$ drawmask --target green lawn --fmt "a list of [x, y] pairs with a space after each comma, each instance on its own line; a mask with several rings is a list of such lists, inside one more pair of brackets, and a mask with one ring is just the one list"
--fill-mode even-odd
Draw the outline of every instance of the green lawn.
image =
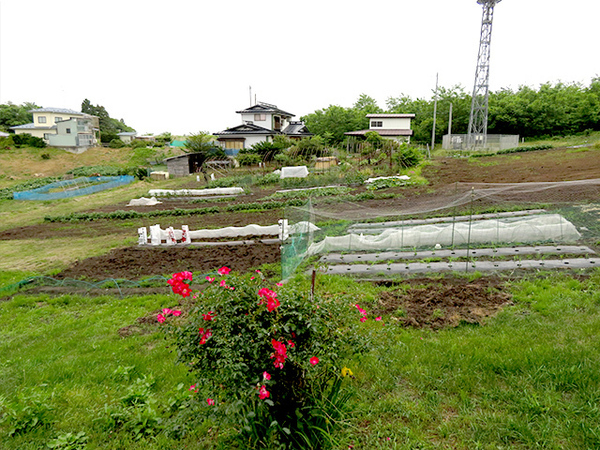
[[[582, 281], [566, 275], [539, 276], [510, 283], [514, 304], [482, 326], [467, 325], [438, 332], [403, 328], [384, 316], [385, 327], [374, 321], [364, 323], [364, 334], [374, 337], [371, 351], [347, 364], [356, 377], [344, 381], [353, 394], [348, 414], [338, 436], [343, 448], [386, 449], [521, 449], [538, 448], [561, 449], [600, 449], [600, 308], [600, 272]], [[197, 381], [181, 366], [174, 365], [175, 356], [152, 319], [147, 325], [136, 320], [164, 307], [177, 305], [176, 298], [168, 296], [125, 297], [34, 296], [21, 294], [0, 303], [0, 442], [0, 449], [43, 449], [60, 437], [74, 445], [54, 448], [78, 448], [75, 437], [79, 432], [89, 448], [112, 449], [215, 448], [232, 430], [231, 426], [210, 416], [201, 393], [191, 394], [187, 388]], [[318, 281], [316, 293], [370, 309], [382, 288], [343, 278], [323, 276]], [[296, 280], [282, 289], [309, 289], [309, 280]], [[2, 281], [7, 284], [19, 274], [3, 274]], [[189, 426], [186, 437], [176, 439], [182, 426]], [[134, 325], [133, 333], [118, 333], [121, 328]]]

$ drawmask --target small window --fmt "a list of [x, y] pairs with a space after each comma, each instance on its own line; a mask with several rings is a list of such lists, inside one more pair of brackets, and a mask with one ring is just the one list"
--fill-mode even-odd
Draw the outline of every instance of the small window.
[[373, 128], [382, 127], [383, 125], [382, 126], [382, 121], [371, 121], [371, 128]]
[[66, 133], [69, 134], [71, 133], [71, 129], [70, 128], [66, 128]]
[[266, 121], [266, 114], [254, 114], [254, 121]]
[[47, 119], [46, 121], [46, 116], [38, 116], [38, 123], [46, 123]]
[[49, 138], [50, 134], [48, 133], [44, 133], [44, 140], [49, 140]]
[[55, 123], [59, 122], [63, 120], [62, 117], [55, 117], [54, 121]]

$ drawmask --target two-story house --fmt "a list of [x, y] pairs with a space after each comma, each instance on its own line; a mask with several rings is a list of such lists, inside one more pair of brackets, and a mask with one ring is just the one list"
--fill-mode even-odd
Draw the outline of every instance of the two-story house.
[[60, 108], [40, 108], [29, 111], [33, 116], [33, 123], [11, 127], [15, 134], [28, 134], [43, 139], [49, 146], [61, 148], [74, 153], [80, 153], [98, 144], [99, 122], [98, 117], [68, 109]]
[[415, 116], [415, 114], [369, 114], [366, 116], [369, 120], [369, 129], [343, 133], [346, 135], [351, 136], [363, 136], [370, 131], [375, 131], [383, 137], [396, 140], [400, 142], [410, 142], [410, 138], [414, 133], [411, 127], [411, 121]]
[[242, 124], [216, 133], [214, 133], [228, 155], [234, 156], [238, 153], [240, 149], [252, 147], [254, 144], [265, 141], [271, 143], [276, 135], [285, 135], [293, 139], [298, 139], [313, 136], [308, 131], [303, 123], [291, 120], [295, 115], [280, 109], [274, 105], [263, 102], [256, 102], [258, 103], [246, 109], [235, 112], [241, 115]]

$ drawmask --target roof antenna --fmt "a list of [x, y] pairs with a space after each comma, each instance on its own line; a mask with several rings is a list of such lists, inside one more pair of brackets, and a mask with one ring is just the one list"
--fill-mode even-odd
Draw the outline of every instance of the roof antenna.
[[249, 88], [249, 94], [250, 104], [250, 108], [252, 105], [252, 89], [250, 85]]

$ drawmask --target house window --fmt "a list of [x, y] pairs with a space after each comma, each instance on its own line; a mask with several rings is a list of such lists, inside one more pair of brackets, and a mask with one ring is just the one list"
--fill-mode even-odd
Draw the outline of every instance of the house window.
[[49, 138], [50, 134], [48, 133], [44, 133], [44, 137], [43, 139], [47, 141], [49, 140]]
[[371, 128], [376, 128], [381, 127], [383, 126], [382, 121], [371, 121]]
[[254, 121], [266, 121], [266, 114], [254, 114]]
[[70, 134], [71, 133], [71, 129], [70, 128], [66, 128], [66, 134]]
[[38, 123], [46, 123], [46, 117], [44, 116], [38, 116]]
[[59, 122], [63, 120], [62, 117], [55, 117], [54, 121], [55, 123]]

